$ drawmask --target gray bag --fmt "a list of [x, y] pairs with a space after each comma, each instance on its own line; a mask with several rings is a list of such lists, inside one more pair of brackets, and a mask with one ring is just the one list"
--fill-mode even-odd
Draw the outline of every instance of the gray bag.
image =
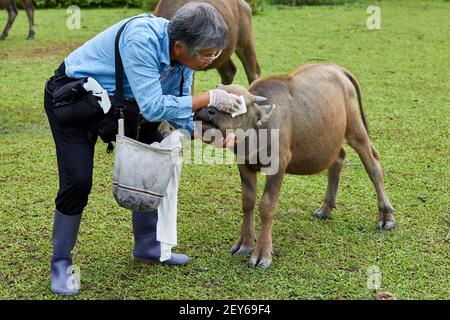
[[113, 181], [113, 194], [119, 206], [132, 210], [145, 212], [157, 209], [160, 203], [163, 198], [176, 164], [181, 159], [181, 144], [171, 147], [164, 147], [164, 141], [161, 143], [145, 144], [124, 136], [124, 120], [119, 118], [119, 127], [118, 134], [116, 138], [116, 146]]

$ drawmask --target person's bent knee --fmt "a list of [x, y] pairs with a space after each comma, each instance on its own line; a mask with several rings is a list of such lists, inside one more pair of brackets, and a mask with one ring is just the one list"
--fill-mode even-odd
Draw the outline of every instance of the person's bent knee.
[[82, 213], [88, 202], [88, 198], [92, 187], [92, 182], [89, 178], [88, 180], [78, 180], [73, 182], [61, 191], [60, 191], [56, 200], [56, 209], [60, 212], [67, 215], [76, 215]]

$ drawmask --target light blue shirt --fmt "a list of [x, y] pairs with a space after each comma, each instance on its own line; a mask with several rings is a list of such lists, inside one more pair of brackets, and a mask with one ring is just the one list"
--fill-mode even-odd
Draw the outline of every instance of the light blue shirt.
[[[124, 29], [119, 42], [119, 48], [124, 68], [124, 96], [130, 99], [135, 99], [144, 118], [149, 121], [156, 122], [166, 120], [175, 127], [187, 129], [192, 135], [193, 127], [191, 87], [193, 76], [193, 70], [178, 63], [171, 65], [170, 56], [170, 44], [168, 32], [168, 20], [155, 17], [149, 14], [144, 14], [145, 18], [137, 18], [130, 22]], [[107, 29], [75, 50], [65, 59], [66, 75], [72, 78], [92, 77], [98, 81], [111, 97], [116, 91], [115, 83], [115, 70], [114, 47], [116, 34], [122, 25], [130, 19], [125, 19]], [[184, 75], [183, 97], [179, 97], [182, 71]]]

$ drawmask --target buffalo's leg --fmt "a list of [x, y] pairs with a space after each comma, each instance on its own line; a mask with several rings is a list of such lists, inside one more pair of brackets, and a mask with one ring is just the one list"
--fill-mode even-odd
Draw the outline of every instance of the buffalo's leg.
[[242, 31], [239, 37], [238, 43], [235, 50], [236, 53], [243, 65], [248, 79], [249, 84], [250, 84], [259, 78], [261, 73], [261, 70], [257, 60], [257, 57], [254, 39], [253, 38], [252, 18], [252, 14], [251, 10], [241, 10], [242, 20], [241, 18], [240, 29]]
[[26, 39], [29, 40], [33, 40], [35, 35], [34, 13], [34, 8], [33, 4], [31, 0], [23, 0], [24, 8], [28, 17], [29, 23], [29, 33]]
[[259, 267], [268, 268], [272, 261], [272, 224], [276, 209], [278, 205], [280, 191], [284, 175], [284, 170], [274, 175], [267, 175], [265, 189], [260, 204], [261, 229], [257, 240], [256, 245], [249, 262], [249, 266], [254, 267], [258, 266]]
[[343, 167], [346, 154], [344, 149], [342, 147], [337, 157], [332, 165], [328, 170], [328, 180], [327, 189], [324, 201], [320, 209], [313, 212], [313, 217], [326, 218], [330, 218], [332, 209], [337, 208], [336, 198], [338, 191], [341, 172]]
[[253, 39], [249, 39], [247, 43], [242, 46], [238, 46], [236, 49], [236, 53], [243, 65], [246, 73], [249, 84], [260, 78], [261, 70], [257, 60], [255, 47], [254, 44]]
[[234, 246], [230, 249], [230, 253], [244, 255], [249, 255], [253, 250], [255, 239], [254, 211], [257, 194], [257, 177], [256, 172], [252, 171], [245, 165], [242, 164], [238, 166], [240, 174], [242, 187], [242, 205], [244, 216], [240, 234]]
[[18, 11], [16, 6], [15, 1], [10, 1], [6, 9], [7, 9], [8, 16], [8, 20], [5, 27], [3, 32], [0, 36], [0, 40], [5, 40], [9, 33], [9, 31], [11, 28], [18, 14]]
[[221, 77], [221, 83], [225, 85], [227, 85], [232, 84], [232, 83], [234, 79], [237, 69], [231, 58], [226, 61], [217, 69]]
[[377, 229], [381, 230], [382, 229], [386, 231], [390, 230], [395, 227], [394, 209], [389, 200], [384, 188], [383, 175], [378, 153], [373, 147], [367, 135], [366, 135], [357, 139], [349, 139], [349, 143], [356, 151], [361, 159], [368, 174], [375, 187], [377, 196], [379, 214], [378, 219]]

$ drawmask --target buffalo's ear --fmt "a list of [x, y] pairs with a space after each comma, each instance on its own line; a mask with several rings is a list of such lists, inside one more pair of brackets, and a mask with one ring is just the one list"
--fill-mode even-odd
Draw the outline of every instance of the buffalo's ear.
[[259, 106], [260, 116], [256, 123], [257, 126], [261, 126], [267, 122], [275, 109], [276, 109], [276, 105], [274, 104], [270, 105], [263, 105]]

